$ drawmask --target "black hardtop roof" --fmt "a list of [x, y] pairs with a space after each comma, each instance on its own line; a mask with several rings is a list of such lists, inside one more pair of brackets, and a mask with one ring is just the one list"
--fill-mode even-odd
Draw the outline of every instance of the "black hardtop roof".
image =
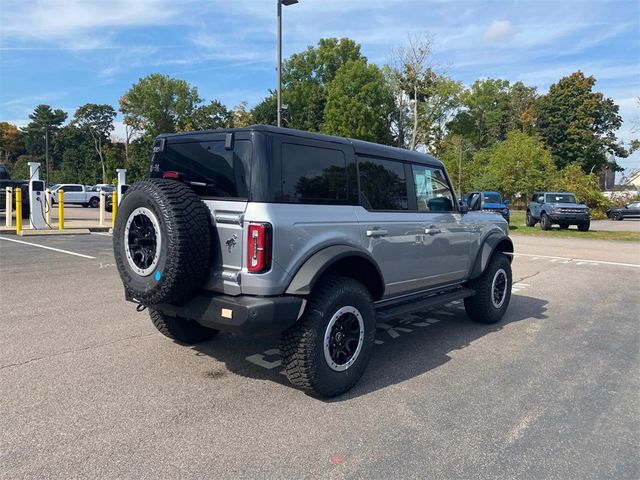
[[223, 133], [248, 132], [258, 132], [283, 135], [313, 140], [328, 142], [345, 145], [352, 145], [356, 153], [372, 156], [391, 158], [394, 159], [441, 166], [443, 164], [434, 157], [428, 154], [390, 146], [354, 139], [334, 136], [318, 133], [267, 125], [252, 125], [242, 128], [235, 128], [166, 134], [159, 135], [158, 138], [172, 138], [205, 137]]

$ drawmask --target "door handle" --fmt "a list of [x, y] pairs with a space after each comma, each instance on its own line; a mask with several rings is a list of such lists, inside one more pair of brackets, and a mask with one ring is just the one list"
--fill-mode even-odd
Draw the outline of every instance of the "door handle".
[[441, 233], [441, 229], [436, 227], [427, 227], [426, 229], [425, 227], [424, 233], [427, 234], [431, 235]]
[[372, 230], [367, 230], [366, 233], [367, 237], [373, 237], [373, 238], [386, 236], [388, 234], [388, 230], [378, 229], [377, 228]]

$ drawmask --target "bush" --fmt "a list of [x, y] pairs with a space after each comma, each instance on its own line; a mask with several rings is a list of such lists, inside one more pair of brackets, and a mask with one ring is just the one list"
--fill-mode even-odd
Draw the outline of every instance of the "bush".
[[611, 201], [604, 196], [600, 189], [598, 177], [594, 174], [585, 174], [581, 167], [577, 164], [573, 164], [562, 169], [554, 184], [554, 189], [558, 191], [564, 191], [574, 193], [579, 202], [585, 203], [591, 210], [591, 215], [593, 219], [606, 218], [606, 210], [612, 206]]

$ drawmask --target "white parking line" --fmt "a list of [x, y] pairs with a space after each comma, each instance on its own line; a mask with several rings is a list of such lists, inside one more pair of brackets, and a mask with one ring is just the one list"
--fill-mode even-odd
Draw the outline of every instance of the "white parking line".
[[71, 255], [89, 259], [95, 259], [95, 257], [78, 253], [46, 246], [37, 244], [9, 238], [4, 237], [0, 237], [0, 240], [4, 240], [17, 243], [28, 245], [45, 249], [54, 251]]
[[581, 259], [568, 257], [548, 256], [542, 255], [536, 255], [520, 253], [512, 253], [509, 255], [518, 256], [531, 257], [533, 260], [541, 258], [553, 259], [551, 261], [565, 260], [566, 261], [561, 263], [577, 262], [584, 262], [590, 264], [600, 264], [629, 267], [640, 268], [640, 264], [636, 264], [616, 262], [603, 261], [599, 260]]

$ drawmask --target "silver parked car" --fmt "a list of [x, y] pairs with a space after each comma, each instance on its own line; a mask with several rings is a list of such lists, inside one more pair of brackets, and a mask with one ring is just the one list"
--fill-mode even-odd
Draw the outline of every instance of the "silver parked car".
[[267, 126], [253, 126], [241, 129], [161, 135], [154, 143], [149, 179], [133, 184], [123, 197], [116, 218], [113, 241], [116, 263], [129, 300], [149, 308], [152, 321], [162, 334], [186, 344], [209, 340], [220, 330], [246, 334], [280, 333], [283, 362], [289, 380], [296, 386], [321, 396], [336, 396], [356, 384], [368, 363], [374, 343], [376, 317], [396, 316], [463, 298], [467, 313], [474, 321], [496, 323], [503, 317], [510, 301], [512, 278], [510, 262], [513, 249], [506, 221], [500, 216], [467, 210], [459, 205], [443, 164], [429, 155], [365, 142]]

